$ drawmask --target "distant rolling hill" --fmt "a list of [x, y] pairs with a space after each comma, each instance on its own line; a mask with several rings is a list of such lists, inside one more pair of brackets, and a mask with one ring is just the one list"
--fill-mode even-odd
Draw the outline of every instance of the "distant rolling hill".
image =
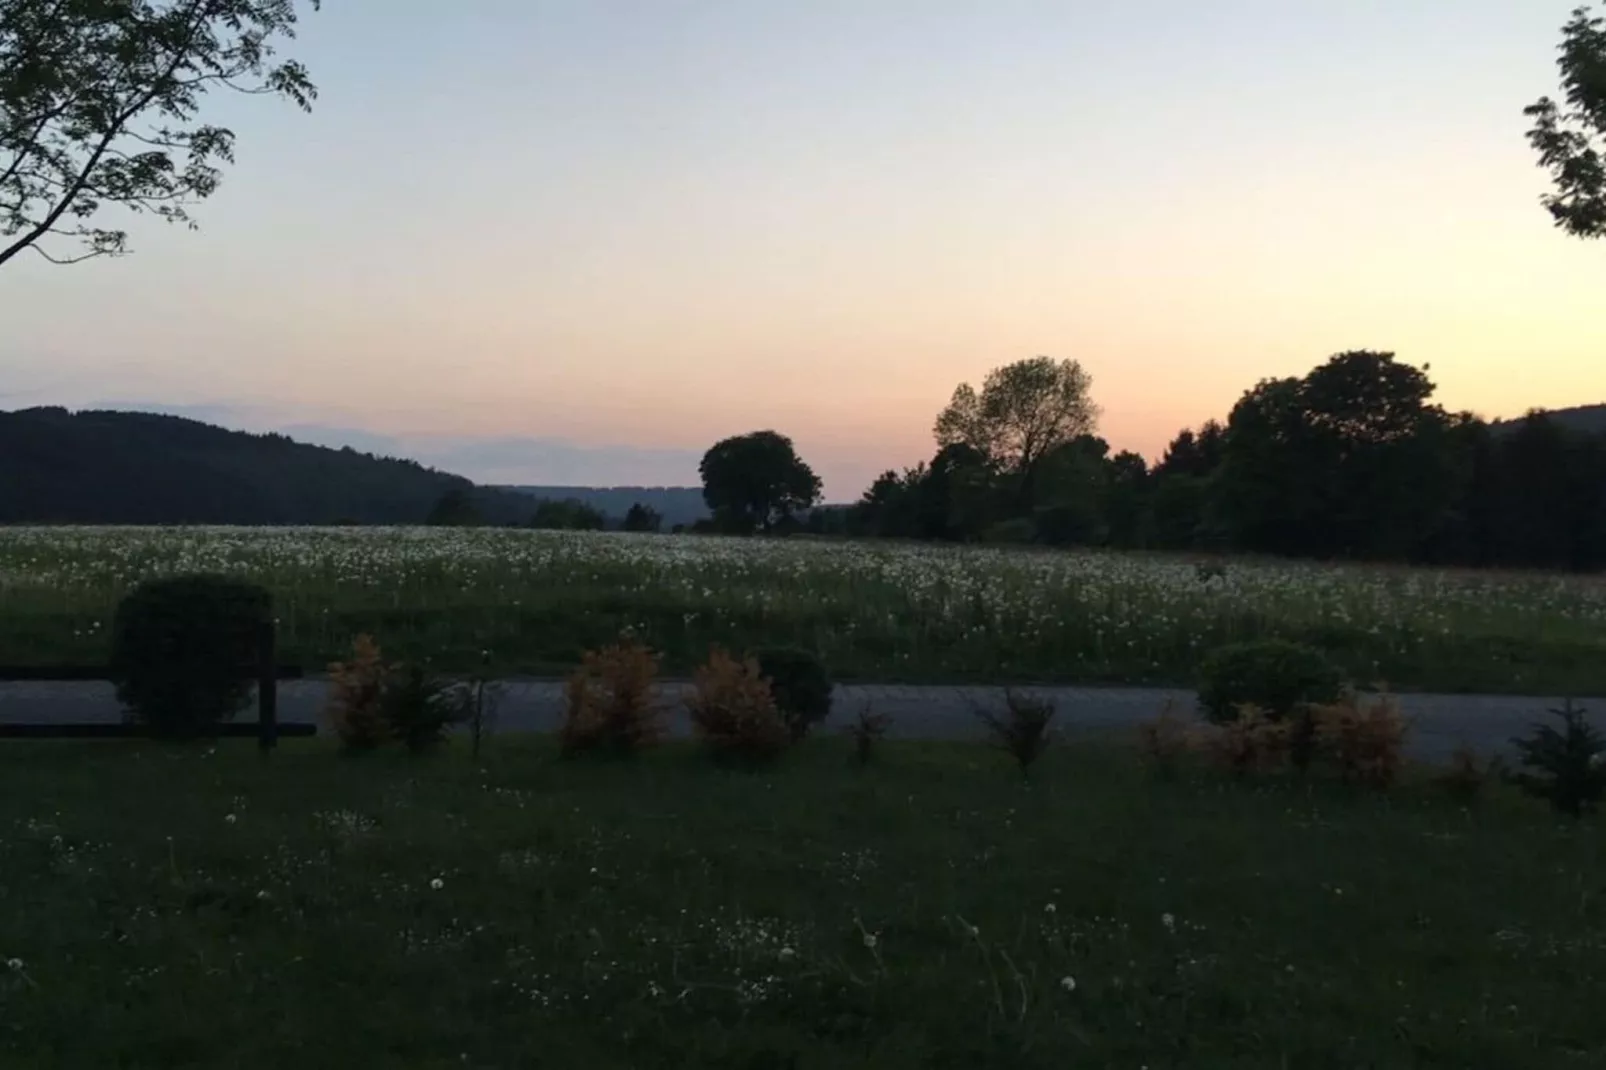
[[[1606, 434], [1606, 403], [1551, 410], [1537, 410], [1555, 424], [1573, 431], [1588, 434]], [[1520, 422], [1521, 418], [1494, 422], [1494, 428], [1509, 428]]]
[[615, 522], [621, 521], [632, 505], [639, 503], [656, 511], [662, 518], [665, 530], [677, 524], [689, 525], [710, 515], [703, 498], [701, 487], [635, 487], [527, 486], [520, 485], [495, 488], [528, 496], [535, 499], [577, 500], [593, 507]]
[[484, 518], [495, 523], [526, 523], [532, 511], [526, 496], [474, 485], [469, 479], [423, 467], [412, 461], [299, 443], [281, 435], [234, 431], [176, 416], [120, 411], [78, 411], [49, 407], [0, 413], [0, 522], [108, 524], [414, 524], [423, 522], [446, 490], [467, 490]]
[[1547, 414], [1551, 419], [1573, 430], [1588, 433], [1606, 433], [1606, 403], [1586, 406], [1580, 406], [1559, 410], [1551, 410]]

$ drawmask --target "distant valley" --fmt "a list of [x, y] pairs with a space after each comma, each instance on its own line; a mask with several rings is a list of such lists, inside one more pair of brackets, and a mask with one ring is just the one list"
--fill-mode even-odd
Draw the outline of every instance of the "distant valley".
[[658, 513], [666, 530], [676, 525], [690, 525], [710, 515], [700, 487], [605, 487], [567, 486], [507, 486], [490, 489], [514, 492], [538, 499], [579, 501], [596, 509], [613, 521], [620, 521], [634, 504], [639, 504]]

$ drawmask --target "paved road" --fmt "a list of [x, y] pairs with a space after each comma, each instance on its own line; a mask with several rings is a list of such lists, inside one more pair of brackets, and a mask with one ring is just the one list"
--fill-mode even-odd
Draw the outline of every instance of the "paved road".
[[[1561, 704], [1560, 698], [1413, 694], [1398, 696], [1412, 727], [1407, 746], [1414, 756], [1430, 761], [1443, 760], [1462, 742], [1483, 754], [1508, 753], [1510, 736], [1526, 733], [1535, 720], [1554, 720], [1545, 711]], [[894, 719], [888, 735], [907, 738], [962, 739], [981, 735], [975, 708], [1003, 708], [1002, 688], [937, 686], [839, 685], [828, 727], [849, 723], [865, 705]], [[1149, 688], [1052, 687], [1019, 689], [1054, 701], [1058, 712], [1056, 724], [1067, 730], [1128, 730], [1157, 715], [1169, 700], [1180, 714], [1192, 713], [1192, 691]], [[84, 682], [0, 683], [0, 722], [117, 721], [122, 715], [109, 684]], [[541, 680], [505, 681], [496, 719], [496, 731], [538, 732], [554, 730], [562, 716], [563, 690], [561, 682]], [[328, 686], [322, 680], [301, 680], [280, 684], [280, 718], [287, 722], [318, 722]], [[1606, 727], [1606, 699], [1580, 699], [1596, 723]], [[677, 685], [666, 685], [663, 701], [678, 711]], [[678, 731], [685, 731], [684, 718], [677, 714], [672, 720]]]

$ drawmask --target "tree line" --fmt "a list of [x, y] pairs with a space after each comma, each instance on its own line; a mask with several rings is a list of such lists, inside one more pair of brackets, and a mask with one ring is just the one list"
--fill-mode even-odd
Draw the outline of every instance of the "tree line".
[[1178, 432], [1155, 465], [1098, 437], [1090, 378], [1076, 361], [1037, 357], [993, 370], [978, 389], [962, 384], [934, 422], [935, 453], [930, 461], [880, 475], [859, 501], [845, 508], [819, 508], [819, 480], [784, 436], [767, 430], [722, 441], [710, 450], [702, 465], [705, 497], [715, 516], [706, 529], [733, 533], [802, 531], [863, 537], [1238, 553], [1455, 566], [1596, 570], [1606, 566], [1606, 411], [1593, 431], [1535, 412], [1516, 422], [1494, 423], [1435, 404], [1429, 375], [1386, 352], [1352, 351], [1335, 355], [1301, 378], [1264, 379], [1245, 393], [1225, 419]]

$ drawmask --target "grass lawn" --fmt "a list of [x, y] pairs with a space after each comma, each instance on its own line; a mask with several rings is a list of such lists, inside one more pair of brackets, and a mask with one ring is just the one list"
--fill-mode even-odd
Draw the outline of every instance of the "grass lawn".
[[770, 773], [718, 771], [678, 746], [633, 763], [559, 762], [543, 740], [492, 740], [482, 768], [456, 750], [421, 760], [392, 752], [344, 759], [322, 741], [288, 743], [265, 761], [245, 742], [170, 749], [151, 744], [11, 743], [0, 756], [0, 1067], [201, 1067], [910, 1068], [1538, 1066], [1606, 1066], [1606, 837], [1599, 823], [1566, 823], [1518, 796], [1497, 793], [1469, 814], [1422, 785], [1372, 797], [1296, 780], [1236, 785], [1206, 772], [1158, 783], [1121, 747], [1073, 743], [1049, 754], [1026, 787], [1000, 754], [961, 744], [888, 744], [877, 765], [857, 770], [838, 740], [812, 742]]

